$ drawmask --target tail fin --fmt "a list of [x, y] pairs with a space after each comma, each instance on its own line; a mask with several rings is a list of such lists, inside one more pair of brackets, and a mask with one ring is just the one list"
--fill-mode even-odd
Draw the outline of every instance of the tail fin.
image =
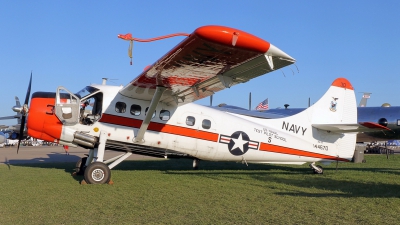
[[312, 106], [306, 111], [310, 117], [311, 124], [357, 124], [357, 107], [354, 89], [348, 80], [344, 78], [337, 78], [331, 85], [327, 92]]
[[[22, 124], [21, 123], [22, 114], [19, 112], [16, 113], [18, 114], [14, 117], [17, 118], [18, 124]], [[19, 99], [17, 96], [15, 96], [16, 106], [20, 108], [21, 106]]]
[[373, 93], [370, 93], [364, 92], [361, 101], [360, 99], [359, 107], [366, 107], [367, 105], [367, 100], [371, 97], [369, 96]]
[[[341, 132], [346, 129], [340, 129], [341, 124], [346, 127], [350, 125], [357, 125], [357, 105], [353, 86], [351, 84], [346, 78], [337, 78], [331, 85], [331, 86], [323, 96], [314, 104], [305, 110], [295, 115], [283, 119], [282, 129], [290, 131], [289, 125], [285, 127], [285, 122], [290, 124], [294, 123], [302, 127], [303, 130], [302, 134], [307, 140], [318, 145], [319, 143], [327, 148], [323, 151], [319, 151], [320, 149], [314, 147], [313, 152], [317, 152], [322, 154], [326, 154], [339, 159], [336, 160], [350, 160], [354, 154], [356, 139], [356, 133]], [[330, 127], [335, 126], [336, 130], [332, 131], [320, 128], [325, 126]], [[304, 132], [306, 128], [309, 132]], [[330, 157], [325, 158], [332, 160]]]

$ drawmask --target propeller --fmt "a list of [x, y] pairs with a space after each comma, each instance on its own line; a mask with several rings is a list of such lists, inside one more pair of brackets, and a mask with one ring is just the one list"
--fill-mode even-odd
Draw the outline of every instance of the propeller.
[[24, 127], [25, 129], [26, 117], [27, 115], [29, 110], [28, 106], [31, 89], [32, 77], [32, 71], [31, 74], [29, 83], [25, 99], [24, 104], [21, 109], [20, 112], [22, 114], [21, 119], [19, 138], [17, 150], [17, 155], [18, 153], [21, 141], [23, 137]]

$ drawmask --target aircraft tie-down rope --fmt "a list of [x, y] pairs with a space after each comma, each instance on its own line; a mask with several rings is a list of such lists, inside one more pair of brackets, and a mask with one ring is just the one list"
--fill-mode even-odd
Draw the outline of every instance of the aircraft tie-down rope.
[[130, 57], [131, 61], [130, 60], [130, 65], [132, 65], [132, 55], [133, 45], [133, 41], [144, 42], [149, 42], [156, 41], [168, 38], [179, 36], [190, 36], [190, 34], [184, 33], [177, 33], [161, 36], [153, 38], [145, 39], [141, 39], [132, 37], [132, 34], [128, 33], [124, 35], [123, 34], [119, 34], [118, 37], [124, 40], [130, 41], [129, 47], [128, 50], [128, 56]]

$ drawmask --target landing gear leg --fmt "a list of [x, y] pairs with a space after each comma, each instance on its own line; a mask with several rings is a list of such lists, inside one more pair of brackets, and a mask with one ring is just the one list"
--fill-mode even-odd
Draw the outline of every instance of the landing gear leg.
[[314, 174], [323, 174], [323, 170], [322, 166], [314, 164], [316, 163], [314, 162], [310, 164], [310, 168], [312, 169]]
[[196, 170], [198, 169], [199, 162], [200, 160], [198, 159], [194, 159], [193, 162], [193, 169]]
[[[107, 139], [107, 135], [105, 131], [101, 131], [99, 140], [99, 144], [97, 148], [94, 149], [89, 151], [89, 156], [86, 162], [87, 167], [84, 171], [84, 181], [89, 184], [102, 184], [109, 183], [111, 179], [111, 172], [109, 167], [104, 163], [103, 162], [105, 150], [105, 144]], [[95, 162], [91, 163], [93, 158]]]

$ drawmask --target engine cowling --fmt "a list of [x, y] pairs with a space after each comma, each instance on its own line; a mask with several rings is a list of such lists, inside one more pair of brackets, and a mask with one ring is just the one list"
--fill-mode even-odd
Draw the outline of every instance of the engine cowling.
[[58, 142], [61, 134], [63, 124], [61, 122], [56, 116], [54, 112], [55, 100], [56, 93], [52, 92], [36, 92], [32, 94], [32, 97], [29, 112], [27, 125], [28, 131], [28, 135], [35, 138], [40, 139], [51, 142]]

